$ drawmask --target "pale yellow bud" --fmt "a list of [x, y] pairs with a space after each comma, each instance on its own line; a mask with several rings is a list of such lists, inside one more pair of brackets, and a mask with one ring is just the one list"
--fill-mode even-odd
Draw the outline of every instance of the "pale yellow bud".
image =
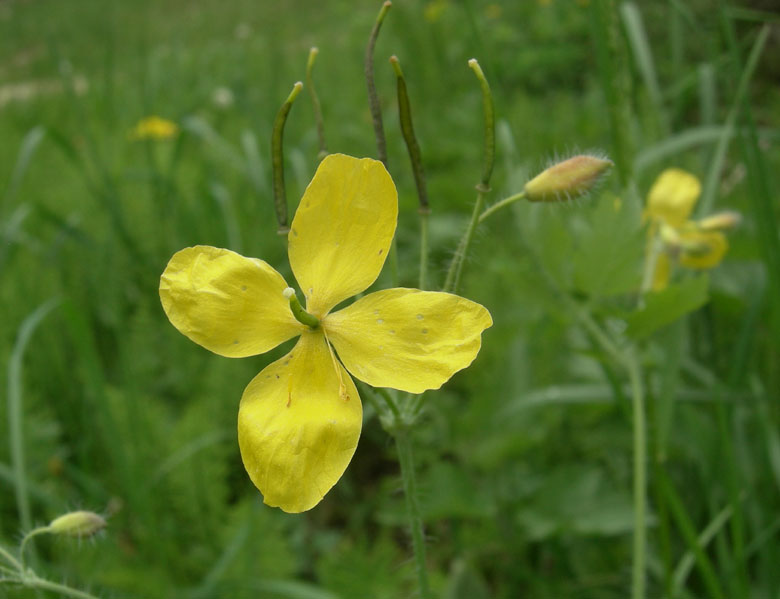
[[58, 517], [51, 522], [48, 527], [48, 532], [73, 537], [90, 537], [96, 534], [106, 526], [106, 520], [96, 513], [87, 511], [74, 511]]
[[594, 187], [601, 177], [614, 164], [610, 160], [589, 155], [578, 155], [558, 163], [548, 168], [527, 183], [524, 188], [527, 200], [535, 202], [547, 202], [564, 201], [585, 195]]
[[740, 224], [742, 217], [740, 213], [735, 211], [725, 211], [711, 215], [700, 220], [696, 224], [698, 229], [704, 231], [713, 231], [733, 229]]

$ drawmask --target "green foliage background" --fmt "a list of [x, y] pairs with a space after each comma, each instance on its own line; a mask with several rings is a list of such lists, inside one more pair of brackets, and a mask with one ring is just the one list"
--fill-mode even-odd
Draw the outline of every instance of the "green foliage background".
[[[779, 597], [780, 451], [779, 416], [780, 278], [777, 231], [778, 17], [759, 5], [654, 0], [638, 4], [642, 37], [623, 19], [618, 53], [608, 65], [596, 58], [606, 32], [596, 13], [611, 2], [395, 1], [376, 45], [377, 84], [384, 109], [390, 168], [401, 197], [398, 242], [401, 285], [416, 286], [418, 242], [415, 187], [397, 122], [394, 75], [386, 59], [396, 53], [405, 72], [431, 196], [431, 273], [438, 286], [471, 210], [482, 152], [481, 96], [466, 61], [476, 55], [494, 89], [497, 117], [497, 162], [490, 202], [514, 193], [551, 158], [582, 148], [614, 149], [603, 83], [614, 67], [626, 75], [632, 184], [622, 191], [615, 175], [592, 198], [561, 206], [517, 205], [481, 226], [461, 293], [489, 307], [495, 322], [474, 365], [428, 398], [425, 418], [415, 437], [432, 581], [437, 597], [619, 598], [627, 596], [631, 557], [631, 413], [622, 379], [542, 280], [538, 265], [608, 328], [641, 331], [651, 433], [649, 597], [666, 597], [679, 564], [700, 549], [691, 539], [717, 524], [674, 597], [709, 597], [706, 563], [724, 597]], [[310, 599], [414, 596], [414, 576], [395, 451], [368, 403], [361, 444], [343, 479], [314, 511], [292, 516], [266, 507], [241, 467], [235, 430], [238, 401], [247, 382], [286, 348], [253, 359], [224, 360], [189, 342], [166, 321], [156, 292], [160, 274], [176, 249], [206, 243], [263, 258], [289, 276], [284, 240], [276, 235], [270, 184], [269, 130], [279, 105], [304, 72], [309, 46], [321, 48], [314, 72], [330, 150], [368, 157], [375, 153], [362, 69], [364, 47], [379, 5], [342, 0], [329, 2], [8, 0], [0, 4], [0, 334], [0, 542], [11, 547], [24, 531], [13, 489], [6, 390], [20, 383], [32, 525], [79, 507], [111, 514], [106, 534], [91, 542], [39, 538], [33, 563], [38, 571], [104, 597], [274, 597]], [[645, 317], [633, 314], [645, 240], [641, 225], [642, 199], [657, 173], [673, 164], [711, 181], [712, 209], [738, 209], [744, 216], [725, 262], [708, 277], [683, 282], [682, 296]], [[313, 116], [305, 90], [292, 109], [285, 136], [286, 170], [291, 212], [316, 167], [317, 142]], [[736, 104], [736, 135], [723, 135], [745, 59], [763, 22], [771, 31], [745, 103]], [[176, 140], [146, 143], [129, 139], [135, 122], [152, 113], [174, 120], [183, 128]], [[27, 316], [53, 297], [55, 301], [21, 353], [17, 338]], [[233, 91], [233, 106], [219, 108], [212, 96], [220, 85]], [[673, 305], [687, 300], [704, 307], [678, 320]], [[30, 591], [0, 587], [10, 597], [34, 597]], [[715, 147], [730, 141], [719, 169]]]

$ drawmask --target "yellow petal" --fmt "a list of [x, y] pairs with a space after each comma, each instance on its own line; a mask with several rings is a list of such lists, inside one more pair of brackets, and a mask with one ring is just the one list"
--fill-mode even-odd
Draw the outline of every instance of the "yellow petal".
[[398, 206], [396, 190], [392, 180], [381, 162], [370, 159], [360, 159], [338, 154], [331, 154], [322, 161], [301, 200], [288, 235], [290, 265], [307, 300], [307, 311], [320, 318], [337, 303], [364, 290], [376, 280], [385, 261], [396, 226]]
[[724, 234], [717, 231], [704, 232], [696, 231], [686, 231], [680, 235], [682, 249], [679, 260], [680, 265], [693, 269], [710, 269], [721, 262], [728, 248], [728, 244]]
[[348, 307], [326, 317], [322, 324], [346, 368], [356, 377], [373, 386], [393, 388], [414, 393], [438, 388], [456, 372], [470, 365], [481, 347], [481, 332], [493, 324], [488, 311], [479, 304], [452, 294], [397, 288], [369, 294]]
[[[352, 457], [358, 442], [362, 424], [362, 407], [357, 391], [347, 372], [332, 358], [321, 331], [306, 331], [289, 354], [268, 366], [250, 382], [241, 399], [238, 421], [238, 438], [243, 463], [252, 481], [263, 494], [265, 503], [291, 513], [306, 511], [315, 506], [341, 477]], [[339, 391], [342, 383], [345, 392]]]
[[288, 302], [282, 294], [287, 285], [281, 275], [264, 261], [244, 257], [232, 251], [208, 246], [196, 246], [181, 250], [172, 257], [161, 277], [159, 291], [163, 307], [171, 323], [182, 333], [195, 342], [213, 352], [226, 357], [243, 357], [266, 352], [301, 332], [304, 327], [292, 317]]
[[683, 170], [674, 168], [665, 170], [655, 181], [648, 195], [646, 212], [650, 217], [662, 220], [674, 227], [682, 226], [690, 215], [701, 191], [701, 184], [695, 176]]

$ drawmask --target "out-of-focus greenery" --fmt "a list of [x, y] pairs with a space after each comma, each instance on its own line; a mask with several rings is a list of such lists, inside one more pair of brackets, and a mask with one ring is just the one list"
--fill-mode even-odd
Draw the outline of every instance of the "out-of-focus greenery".
[[[537, 262], [605, 326], [619, 331], [636, 300], [644, 244], [640, 204], [655, 176], [668, 165], [686, 168], [704, 181], [712, 209], [738, 209], [744, 216], [724, 263], [710, 274], [707, 305], [642, 340], [650, 426], [648, 596], [710, 597], [713, 583], [725, 597], [777, 597], [780, 464], [780, 310], [777, 223], [779, 97], [776, 92], [779, 18], [760, 5], [733, 7], [724, 2], [499, 1], [395, 1], [376, 48], [377, 83], [384, 110], [391, 171], [400, 194], [398, 242], [401, 284], [415, 286], [418, 245], [415, 187], [397, 122], [391, 53], [403, 63], [431, 197], [431, 287], [439, 286], [472, 204], [482, 152], [481, 96], [466, 61], [476, 55], [492, 85], [497, 112], [497, 162], [490, 202], [513, 194], [549, 159], [581, 147], [614, 151], [603, 84], [610, 68], [596, 58], [605, 32], [597, 8], [613, 10], [621, 31], [619, 56], [626, 68], [634, 184], [622, 194], [614, 176], [592, 198], [561, 206], [516, 205], [481, 226], [461, 292], [490, 308], [495, 322], [475, 363], [427, 401], [425, 421], [415, 435], [432, 585], [441, 597], [623, 598], [630, 580], [632, 513], [631, 413], [623, 380], [540, 278]], [[0, 1], [0, 412], [0, 543], [10, 548], [27, 529], [77, 507], [109, 514], [108, 529], [93, 542], [37, 538], [32, 562], [38, 572], [106, 597], [274, 597], [315, 599], [413, 596], [415, 587], [397, 464], [391, 442], [368, 404], [361, 443], [343, 479], [311, 513], [290, 515], [265, 507], [241, 466], [235, 431], [238, 401], [248, 380], [286, 348], [243, 361], [219, 358], [191, 343], [168, 324], [157, 298], [159, 276], [173, 252], [188, 245], [209, 244], [261, 257], [287, 275], [284, 240], [276, 235], [270, 181], [270, 126], [280, 104], [303, 74], [310, 45], [321, 48], [314, 72], [330, 150], [371, 157], [375, 150], [362, 70], [363, 52], [379, 3], [328, 1]], [[316, 167], [318, 146], [312, 108], [302, 93], [291, 111], [284, 139], [291, 212]], [[20, 516], [9, 438], [8, 398], [21, 398], [30, 523]], [[773, 28], [744, 103], [733, 104], [746, 59], [764, 21]], [[174, 120], [182, 130], [174, 140], [131, 140], [134, 124], [149, 114]], [[36, 307], [55, 301], [22, 348], [18, 336]], [[0, 588], [12, 597], [37, 596], [29, 590]], [[734, 136], [723, 127], [733, 112]], [[717, 171], [718, 143], [726, 149]]]

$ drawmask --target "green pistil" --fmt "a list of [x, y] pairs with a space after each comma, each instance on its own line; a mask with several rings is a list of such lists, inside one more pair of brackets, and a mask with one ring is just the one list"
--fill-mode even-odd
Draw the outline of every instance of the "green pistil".
[[292, 313], [296, 319], [303, 324], [315, 330], [319, 325], [319, 320], [314, 316], [303, 309], [296, 296], [294, 289], [288, 287], [283, 291], [283, 295], [289, 300], [289, 303]]

